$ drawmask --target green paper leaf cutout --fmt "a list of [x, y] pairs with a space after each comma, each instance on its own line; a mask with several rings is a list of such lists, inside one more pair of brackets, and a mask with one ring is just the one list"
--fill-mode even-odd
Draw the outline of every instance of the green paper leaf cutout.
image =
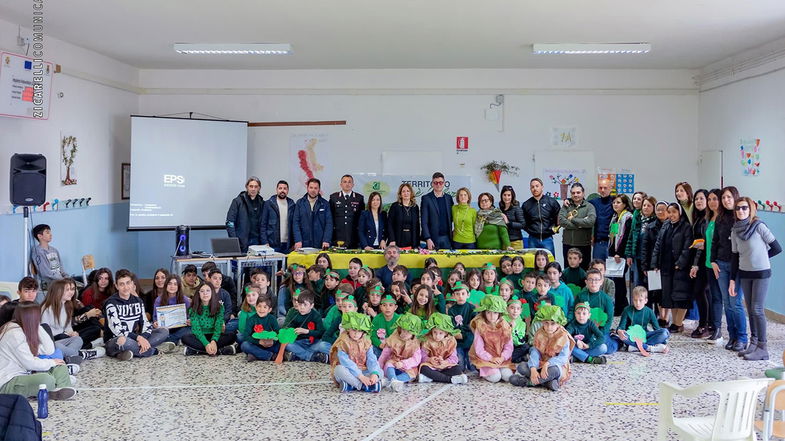
[[574, 284], [570, 283], [571, 284], [567, 284], [567, 286], [572, 292], [574, 296], [576, 296], [581, 292], [581, 288], [578, 286]]
[[598, 327], [604, 326], [608, 319], [608, 317], [604, 310], [600, 308], [591, 308], [590, 312], [592, 320], [596, 323]]
[[278, 335], [276, 332], [272, 331], [264, 331], [262, 332], [253, 334], [252, 337], [258, 340], [263, 340], [261, 339], [268, 340], [266, 339], [273, 340], [278, 340]]
[[639, 340], [643, 343], [647, 342], [646, 341], [646, 332], [641, 325], [634, 325], [627, 328], [626, 332], [630, 340], [633, 341]]
[[297, 335], [294, 328], [281, 328], [278, 333], [278, 341], [282, 344], [287, 344], [292, 343], [297, 340]]
[[522, 311], [521, 316], [525, 318], [530, 318], [531, 316], [531, 309], [529, 303], [523, 303], [522, 306]]

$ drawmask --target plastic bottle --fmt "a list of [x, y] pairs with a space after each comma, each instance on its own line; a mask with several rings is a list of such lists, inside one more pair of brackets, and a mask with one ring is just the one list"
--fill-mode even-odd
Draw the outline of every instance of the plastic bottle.
[[44, 419], [48, 417], [48, 392], [47, 388], [45, 384], [40, 384], [37, 399], [38, 406], [37, 415], [39, 419]]

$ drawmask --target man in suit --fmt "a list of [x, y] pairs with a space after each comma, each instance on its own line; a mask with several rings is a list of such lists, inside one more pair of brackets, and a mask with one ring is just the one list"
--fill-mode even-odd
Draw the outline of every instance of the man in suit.
[[294, 251], [306, 247], [321, 249], [329, 248], [333, 230], [333, 222], [328, 201], [320, 196], [320, 181], [314, 177], [307, 181], [307, 193], [296, 202], [294, 209], [293, 227]]
[[424, 195], [421, 200], [421, 219], [422, 239], [426, 241], [428, 249], [451, 249], [452, 219], [452, 214], [453, 198], [448, 194], [444, 193], [446, 180], [444, 176], [441, 172], [435, 172], [432, 177], [432, 191]]
[[334, 230], [333, 233], [333, 244], [351, 249], [358, 248], [358, 226], [360, 214], [364, 209], [364, 196], [353, 191], [354, 182], [351, 175], [347, 174], [341, 177], [340, 186], [341, 190], [330, 195], [329, 203], [333, 217]]
[[295, 203], [292, 199], [288, 197], [289, 186], [286, 181], [282, 180], [277, 183], [276, 192], [266, 203], [261, 225], [261, 237], [263, 245], [272, 247], [276, 252], [283, 253], [288, 253], [293, 243], [293, 222]]

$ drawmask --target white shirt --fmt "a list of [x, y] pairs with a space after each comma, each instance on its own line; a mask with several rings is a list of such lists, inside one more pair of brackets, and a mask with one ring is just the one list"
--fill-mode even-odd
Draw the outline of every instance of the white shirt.
[[376, 236], [374, 241], [373, 246], [378, 246], [379, 244], [379, 227], [378, 214], [377, 217], [373, 217], [375, 230], [376, 232]]
[[279, 229], [280, 234], [281, 242], [284, 243], [288, 242], [288, 201], [285, 199], [275, 198], [279, 209], [280, 216]]
[[61, 305], [60, 317], [59, 324], [55, 317], [54, 308], [48, 308], [42, 311], [41, 323], [49, 325], [53, 335], [66, 334], [73, 332], [72, 324], [70, 319], [67, 316], [65, 305]]
[[[0, 341], [0, 385], [3, 385], [15, 377], [28, 374], [32, 371], [40, 371], [45, 372], [54, 367], [56, 363], [51, 359], [42, 359], [32, 355], [23, 331], [16, 323], [8, 322], [0, 332], [1, 336]], [[39, 326], [38, 334], [39, 340], [39, 354], [49, 355], [53, 353], [55, 349], [54, 343], [43, 328]]]

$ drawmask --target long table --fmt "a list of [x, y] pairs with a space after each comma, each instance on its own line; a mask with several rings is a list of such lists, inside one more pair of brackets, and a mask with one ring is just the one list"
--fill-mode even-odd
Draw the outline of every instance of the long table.
[[[488, 263], [498, 266], [500, 258], [506, 255], [512, 257], [519, 255], [523, 256], [525, 268], [534, 268], [534, 253], [541, 248], [527, 248], [527, 249], [512, 251], [501, 254], [490, 254], [468, 250], [457, 250], [453, 252], [431, 252], [427, 254], [401, 252], [399, 260], [399, 264], [403, 265], [410, 269], [422, 269], [427, 258], [435, 258], [440, 268], [452, 268], [456, 263], [461, 262], [468, 268], [479, 268]], [[365, 252], [327, 252], [331, 260], [334, 269], [342, 270], [348, 268], [349, 261], [353, 258], [359, 258], [366, 265], [372, 268], [379, 268], [387, 264], [382, 250]], [[307, 267], [315, 263], [318, 253], [310, 254], [304, 254], [297, 252], [293, 252], [287, 255], [287, 265], [295, 264]], [[548, 250], [541, 249], [549, 253], [549, 262], [555, 260]]]

